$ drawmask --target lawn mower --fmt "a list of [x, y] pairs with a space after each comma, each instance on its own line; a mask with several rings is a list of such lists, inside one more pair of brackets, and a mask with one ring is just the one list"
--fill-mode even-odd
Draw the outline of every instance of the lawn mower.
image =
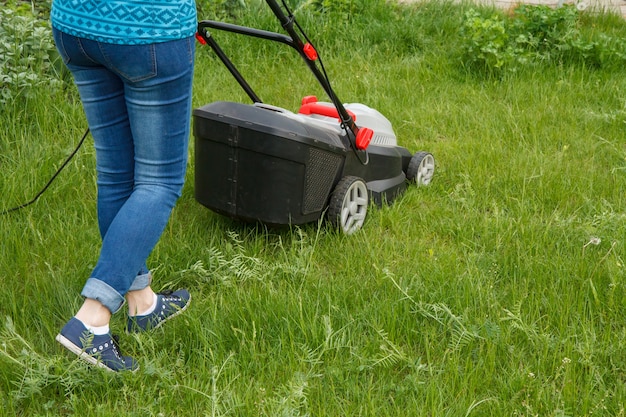
[[[210, 103], [192, 111], [195, 151], [195, 198], [202, 205], [220, 214], [246, 222], [259, 222], [270, 226], [297, 225], [318, 221], [324, 217], [344, 233], [350, 234], [362, 228], [370, 201], [379, 205], [393, 202], [406, 188], [408, 182], [424, 185], [429, 184], [434, 174], [435, 161], [431, 153], [421, 151], [414, 154], [399, 146], [390, 121], [377, 111], [359, 103], [343, 104], [333, 90], [317, 52], [284, 1], [281, 6], [274, 0], [266, 0], [287, 34], [205, 19], [198, 23], [197, 38], [201, 44], [209, 45], [249, 97], [253, 104], [224, 101]], [[330, 101], [320, 101], [314, 96], [304, 97], [297, 112], [263, 103], [210, 33], [210, 28], [286, 44], [296, 50], [319, 82]]]

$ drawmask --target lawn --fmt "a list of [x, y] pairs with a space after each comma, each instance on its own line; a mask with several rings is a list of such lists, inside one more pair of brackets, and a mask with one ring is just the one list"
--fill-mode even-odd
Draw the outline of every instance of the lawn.
[[[533, 55], [496, 46], [508, 19], [503, 12], [464, 4], [430, 3], [395, 6], [381, 4], [369, 11], [335, 10], [323, 14], [297, 7], [296, 16], [317, 46], [338, 96], [345, 102], [365, 103], [389, 117], [402, 147], [433, 152], [438, 167], [429, 187], [410, 187], [394, 204], [370, 209], [363, 229], [351, 236], [341, 235], [326, 222], [279, 229], [241, 223], [209, 211], [194, 200], [194, 150], [191, 146], [187, 182], [164, 235], [150, 258], [156, 289], [186, 286], [194, 297], [188, 311], [152, 334], [124, 335], [124, 312], [113, 317], [112, 330], [120, 335], [122, 350], [140, 360], [139, 372], [114, 374], [82, 364], [55, 342], [55, 334], [81, 303], [79, 293], [97, 259], [99, 244], [95, 212], [94, 151], [90, 137], [35, 205], [3, 215], [0, 224], [0, 281], [5, 299], [0, 303], [0, 416], [493, 416], [622, 416], [626, 414], [626, 241], [626, 80], [621, 59], [626, 23], [614, 15], [575, 14], [575, 34], [567, 32], [587, 55], [546, 48]], [[32, 199], [76, 146], [86, 127], [78, 97], [66, 74], [59, 74], [65, 85], [35, 85], [4, 101], [0, 108], [0, 211]], [[299, 57], [284, 48], [225, 34], [218, 39], [265, 102], [295, 110], [304, 95], [323, 94]], [[249, 101], [209, 49], [198, 45], [193, 107], [219, 100]], [[250, 1], [239, 22], [277, 30], [270, 14]], [[500, 68], [488, 59], [503, 58]]]

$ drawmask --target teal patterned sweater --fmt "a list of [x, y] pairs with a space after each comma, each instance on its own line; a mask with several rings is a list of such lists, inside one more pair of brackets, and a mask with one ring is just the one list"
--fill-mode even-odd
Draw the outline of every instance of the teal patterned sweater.
[[196, 31], [197, 23], [195, 0], [53, 0], [51, 14], [51, 20], [53, 27], [63, 32], [76, 36], [108, 43], [130, 45], [170, 41], [193, 36]]

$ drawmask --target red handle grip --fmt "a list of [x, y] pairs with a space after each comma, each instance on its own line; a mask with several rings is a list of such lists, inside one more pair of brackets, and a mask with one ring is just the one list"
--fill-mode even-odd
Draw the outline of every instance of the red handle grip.
[[[325, 116], [335, 118], [341, 121], [341, 119], [336, 108], [326, 105], [317, 103], [316, 101], [311, 103], [306, 103], [302, 104], [299, 110], [300, 114], [310, 115], [312, 114]], [[349, 111], [348, 110], [348, 114], [356, 121], [356, 117], [353, 112]]]

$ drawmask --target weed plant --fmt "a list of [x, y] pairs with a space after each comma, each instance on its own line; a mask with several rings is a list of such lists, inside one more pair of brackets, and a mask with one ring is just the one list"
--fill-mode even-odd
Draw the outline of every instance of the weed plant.
[[[175, 321], [149, 335], [121, 335], [121, 347], [141, 363], [138, 373], [113, 374], [84, 365], [53, 341], [59, 329], [81, 303], [79, 293], [98, 256], [93, 147], [89, 140], [40, 200], [28, 208], [2, 216], [0, 223], [0, 281], [4, 297], [0, 305], [0, 416], [623, 416], [626, 412], [625, 249], [626, 223], [626, 79], [622, 69], [566, 59], [547, 60], [496, 75], [465, 65], [462, 56], [467, 40], [462, 34], [469, 10], [508, 20], [498, 11], [448, 3], [379, 6], [344, 20], [342, 12], [325, 12], [295, 4], [301, 23], [318, 47], [338, 96], [346, 102], [363, 102], [389, 117], [402, 147], [433, 152], [438, 163], [434, 181], [426, 188], [411, 187], [393, 205], [371, 208], [362, 231], [345, 237], [325, 223], [278, 229], [245, 224], [214, 214], [194, 201], [194, 150], [191, 146], [188, 180], [167, 229], [151, 257], [156, 289], [185, 286], [194, 294], [190, 308]], [[70, 82], [54, 90], [38, 84], [0, 106], [0, 210], [8, 209], [31, 198], [73, 150], [86, 127], [77, 93]], [[299, 58], [284, 47], [222, 34], [215, 36], [265, 102], [295, 110], [304, 94], [323, 95]], [[193, 106], [219, 100], [248, 100], [208, 48], [198, 47]], [[626, 23], [610, 15], [581, 15], [576, 24], [577, 31], [625, 38]], [[272, 17], [257, 2], [246, 2], [239, 23], [275, 28]], [[118, 313], [111, 322], [114, 332], [122, 332], [125, 317]]]
[[497, 75], [509, 71], [515, 71], [524, 66], [544, 65], [548, 63], [576, 63], [592, 67], [607, 67], [622, 68], [626, 62], [626, 44], [621, 33], [616, 38], [603, 31], [599, 33], [579, 26], [581, 15], [575, 5], [565, 5], [554, 9], [548, 6], [522, 5], [512, 9], [509, 16], [493, 12], [490, 17], [484, 17], [477, 9], [470, 9], [466, 14], [462, 32], [464, 39], [463, 48], [464, 62], [473, 70], [485, 71], [491, 75]]
[[53, 89], [59, 87], [60, 82], [59, 77], [62, 65], [58, 58], [50, 33], [49, 24], [28, 11], [24, 11], [24, 7], [14, 8], [3, 6], [0, 10], [0, 69], [0, 105], [5, 104], [20, 95], [31, 94], [39, 87]]

